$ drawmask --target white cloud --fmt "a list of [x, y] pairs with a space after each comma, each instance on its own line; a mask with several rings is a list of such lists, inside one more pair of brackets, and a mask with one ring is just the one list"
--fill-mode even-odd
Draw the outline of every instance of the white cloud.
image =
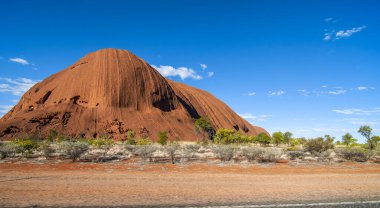
[[160, 72], [163, 76], [167, 77], [174, 76], [178, 76], [183, 80], [187, 78], [191, 78], [197, 80], [203, 79], [202, 78], [202, 76], [198, 75], [193, 69], [185, 67], [174, 68], [173, 66], [165, 66], [161, 65], [158, 67], [154, 65], [150, 65], [154, 68]]
[[248, 96], [255, 96], [256, 94], [256, 92], [252, 92], [248, 93]]
[[354, 125], [361, 125], [359, 126], [366, 125], [372, 125], [370, 126], [378, 125], [380, 124], [380, 120], [369, 120], [362, 118], [347, 118], [338, 120], [336, 121], [340, 122], [347, 122]]
[[297, 92], [304, 96], [309, 96], [310, 94], [310, 92], [306, 89], [301, 89], [297, 90]]
[[6, 113], [10, 111], [14, 106], [12, 105], [0, 105], [0, 113]]
[[360, 91], [366, 90], [369, 88], [365, 86], [358, 86], [356, 89]]
[[333, 21], [333, 18], [329, 17], [330, 18], [325, 18], [325, 22], [329, 22]]
[[286, 93], [282, 90], [278, 90], [280, 91], [273, 91], [275, 92], [269, 91], [268, 94], [270, 96], [280, 96]]
[[339, 95], [344, 94], [348, 91], [344, 89], [336, 89], [338, 90], [334, 90], [328, 91], [328, 94], [335, 95]]
[[214, 72], [208, 72], [208, 77], [212, 77], [214, 74]]
[[207, 68], [207, 65], [205, 64], [200, 64], [200, 66], [203, 70]]
[[324, 36], [323, 40], [327, 40], [325, 41], [330, 40], [331, 40], [332, 36], [332, 34], [330, 33], [325, 33]]
[[0, 80], [6, 82], [0, 83], [0, 92], [8, 92], [13, 94], [14, 95], [18, 95], [18, 96], [23, 94], [27, 91], [38, 82], [38, 81], [25, 78], [12, 79], [10, 78], [1, 78], [0, 76]]
[[245, 114], [240, 114], [238, 115], [245, 119], [251, 121], [264, 121], [268, 118], [273, 117], [270, 115], [264, 115], [256, 116], [250, 113], [243, 113]]
[[12, 105], [0, 105], [0, 116], [1, 116], [9, 112], [14, 106]]
[[346, 30], [341, 30], [337, 32], [336, 32], [335, 36], [338, 41], [338, 39], [347, 38], [351, 36], [355, 33], [357, 33], [361, 31], [367, 27], [368, 26], [363, 25], [363, 26], [350, 29]]
[[[325, 28], [324, 38], [322, 39], [326, 41], [333, 40], [337, 40], [350, 37], [351, 36], [355, 33], [361, 32], [363, 30], [368, 26], [362, 25], [364, 26], [356, 27], [355, 27], [351, 29], [344, 30], [340, 30], [336, 32], [334, 31], [336, 30], [332, 30], [329, 32]], [[335, 23], [335, 21], [332, 21], [332, 23]]]
[[11, 58], [8, 60], [14, 62], [24, 65], [29, 65], [30, 64], [27, 60], [20, 58]]
[[368, 116], [376, 114], [380, 114], [380, 108], [376, 108], [368, 110], [369, 109], [360, 109], [354, 108], [352, 109], [337, 109], [331, 110], [334, 112], [339, 114], [350, 115], [366, 115]]

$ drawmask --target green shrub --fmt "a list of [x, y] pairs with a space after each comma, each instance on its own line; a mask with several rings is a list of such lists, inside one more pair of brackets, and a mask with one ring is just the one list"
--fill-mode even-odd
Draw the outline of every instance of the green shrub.
[[136, 141], [133, 139], [128, 139], [126, 142], [127, 145], [136, 145]]
[[158, 136], [159, 140], [158, 138], [158, 143], [162, 145], [166, 145], [167, 144], [168, 136], [166, 131], [162, 131], [164, 132], [158, 132]]
[[18, 146], [19, 148], [20, 153], [21, 153], [25, 156], [29, 156], [33, 151], [39, 148], [39, 141], [41, 140], [38, 136], [25, 134], [25, 135], [20, 136], [14, 140], [12, 142]]
[[214, 154], [223, 161], [230, 161], [234, 156], [236, 148], [234, 146], [230, 145], [216, 145], [213, 149]]
[[[215, 131], [214, 130], [211, 122], [208, 118], [204, 117], [199, 117], [201, 118], [196, 119], [194, 123], [195, 129], [197, 134], [201, 134], [202, 136], [202, 140], [212, 139], [210, 138], [212, 138]], [[205, 133], [206, 134], [208, 138], [205, 137]]]
[[127, 133], [127, 140], [134, 140], [135, 138], [135, 132], [132, 130], [128, 130]]
[[153, 143], [149, 138], [141, 138], [136, 141], [136, 145], [149, 145]]
[[294, 160], [298, 158], [302, 158], [304, 156], [304, 152], [302, 151], [288, 151], [287, 154], [290, 158], [292, 160]]
[[89, 149], [89, 145], [87, 142], [69, 141], [65, 141], [61, 143], [60, 144], [61, 148], [70, 159], [74, 162], [78, 159]]
[[242, 135], [242, 133], [234, 130], [227, 129], [221, 128], [220, 130], [219, 128], [214, 137], [214, 143], [217, 144], [239, 144], [254, 143], [255, 141], [255, 137], [251, 136]]
[[268, 146], [270, 144], [271, 140], [270, 136], [268, 134], [264, 133], [260, 133], [256, 138], [257, 142], [263, 146]]
[[338, 148], [340, 149], [336, 149], [337, 155], [347, 160], [358, 162], [364, 162], [368, 161], [372, 154], [370, 153], [372, 152], [362, 148]]
[[333, 149], [334, 147], [333, 141], [329, 140], [330, 139], [325, 139], [321, 137], [313, 139], [308, 139], [305, 145], [305, 150], [310, 152], [313, 153], [320, 153], [326, 151], [330, 149]]

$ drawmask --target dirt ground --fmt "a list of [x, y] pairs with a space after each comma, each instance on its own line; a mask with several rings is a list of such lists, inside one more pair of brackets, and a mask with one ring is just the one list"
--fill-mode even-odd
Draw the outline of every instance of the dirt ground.
[[253, 164], [253, 165], [209, 163], [173, 164], [142, 164], [132, 161], [97, 164], [93, 163], [72, 163], [68, 161], [53, 161], [48, 163], [17, 161], [0, 164], [0, 207], [43, 206], [61, 207], [66, 206], [152, 206], [205, 205], [289, 203], [333, 201], [380, 200], [380, 165], [372, 163], [343, 163], [330, 165], [314, 164]]

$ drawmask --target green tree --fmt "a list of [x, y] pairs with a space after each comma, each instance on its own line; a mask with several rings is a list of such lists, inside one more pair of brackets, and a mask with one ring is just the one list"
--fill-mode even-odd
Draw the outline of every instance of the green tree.
[[333, 144], [335, 139], [336, 138], [329, 135], [325, 135], [325, 137], [326, 141]]
[[289, 146], [290, 146], [290, 142], [292, 138], [293, 134], [292, 133], [288, 131], [289, 132], [286, 132], [283, 134], [284, 138], [284, 142]]
[[342, 136], [342, 144], [347, 145], [345, 146], [349, 146], [353, 144], [358, 140], [354, 138], [353, 137], [350, 133], [346, 133], [346, 134]]
[[358, 131], [360, 134], [366, 138], [369, 149], [373, 150], [376, 146], [375, 140], [374, 142], [372, 139], [372, 128], [370, 126], [366, 125], [362, 126], [361, 126]]
[[166, 145], [167, 144], [168, 136], [166, 131], [162, 131], [164, 132], [158, 132], [158, 139], [159, 137], [158, 143], [162, 145]]
[[204, 135], [206, 134], [210, 140], [214, 136], [215, 130], [213, 129], [211, 121], [208, 118], [204, 117], [199, 117], [201, 118], [196, 119], [194, 124], [195, 126], [196, 132], [203, 135], [203, 138], [201, 139], [204, 139]]
[[271, 138], [268, 134], [264, 133], [259, 133], [261, 134], [257, 135], [256, 139], [258, 142], [259, 143], [263, 146], [266, 146], [270, 144]]
[[282, 132], [274, 132], [272, 135], [273, 143], [277, 146], [282, 143], [284, 143], [284, 136]]

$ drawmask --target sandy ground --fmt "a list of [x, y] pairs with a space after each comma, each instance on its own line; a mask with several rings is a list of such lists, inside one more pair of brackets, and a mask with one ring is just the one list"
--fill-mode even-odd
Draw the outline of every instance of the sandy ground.
[[370, 200], [380, 200], [380, 165], [371, 163], [345, 163], [330, 165], [307, 164], [309, 165], [271, 164], [237, 165], [205, 164], [200, 163], [175, 165], [167, 164], [148, 164], [143, 165], [132, 161], [100, 164], [88, 163], [72, 163], [65, 161], [58, 163], [52, 162], [45, 164], [18, 161], [0, 164], [0, 206], [5, 207], [36, 206], [51, 206], [55, 207], [68, 206], [156, 206], [242, 204], [259, 204], [345, 201]]

